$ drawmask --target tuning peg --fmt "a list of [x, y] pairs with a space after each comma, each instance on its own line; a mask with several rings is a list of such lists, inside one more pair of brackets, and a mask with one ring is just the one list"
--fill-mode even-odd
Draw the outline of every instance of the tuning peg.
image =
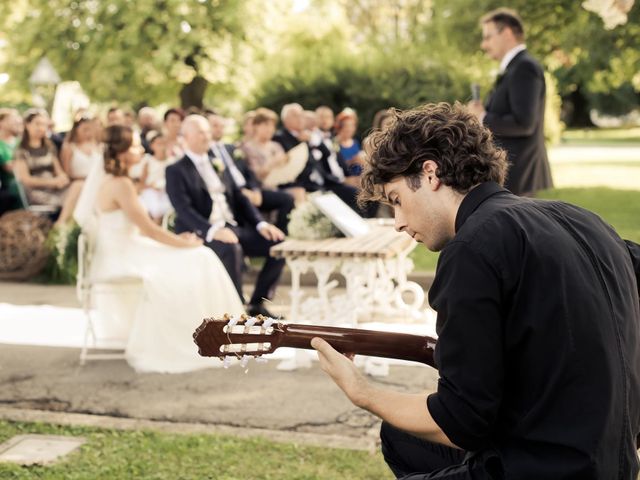
[[246, 327], [250, 327], [254, 325], [256, 323], [257, 319], [258, 318], [252, 317], [250, 317], [246, 320], [245, 325]]
[[272, 318], [268, 317], [263, 322], [262, 326], [264, 330], [266, 330], [276, 321]]
[[243, 356], [241, 361], [240, 364], [242, 368], [246, 368], [249, 362], [250, 358], [251, 357], [244, 355], [246, 356]]
[[223, 364], [223, 368], [228, 369], [230, 367], [231, 363], [231, 358], [227, 356], [227, 357], [224, 358]]

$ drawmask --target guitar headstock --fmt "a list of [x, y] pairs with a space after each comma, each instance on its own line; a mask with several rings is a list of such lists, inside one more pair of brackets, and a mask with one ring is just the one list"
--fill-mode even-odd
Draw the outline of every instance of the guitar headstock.
[[281, 337], [284, 332], [284, 325], [275, 319], [263, 316], [251, 317], [244, 314], [238, 317], [232, 317], [226, 314], [221, 318], [206, 318], [193, 334], [194, 341], [199, 349], [198, 353], [202, 356], [219, 358], [225, 360], [225, 365], [229, 365], [227, 357], [232, 357], [248, 359], [250, 357], [259, 357], [265, 354], [274, 352], [280, 345]]

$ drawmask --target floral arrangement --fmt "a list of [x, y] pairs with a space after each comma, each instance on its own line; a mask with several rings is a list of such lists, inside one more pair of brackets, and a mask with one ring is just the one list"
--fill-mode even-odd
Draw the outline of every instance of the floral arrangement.
[[219, 157], [215, 157], [211, 159], [211, 161], [214, 169], [218, 174], [222, 174], [222, 173], [225, 169], [225, 165], [222, 159], [218, 158]]
[[78, 265], [77, 250], [77, 244], [79, 235], [81, 230], [78, 224], [74, 222], [69, 222], [58, 227], [51, 229], [47, 238], [46, 245], [50, 253], [50, 257], [44, 271], [47, 280], [53, 283], [58, 283], [71, 284], [75, 283]]
[[235, 147], [233, 151], [233, 157], [236, 162], [241, 160], [245, 160], [245, 154], [243, 150], [239, 147]]
[[289, 237], [304, 240], [315, 240], [342, 236], [341, 232], [334, 225], [311, 201], [306, 201], [294, 209], [289, 216], [290, 220], [288, 225]]

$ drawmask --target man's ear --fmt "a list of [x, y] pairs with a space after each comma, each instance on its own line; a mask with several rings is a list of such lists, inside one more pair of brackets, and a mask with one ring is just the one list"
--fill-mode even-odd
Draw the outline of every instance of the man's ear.
[[441, 183], [439, 179], [436, 174], [437, 170], [437, 165], [434, 161], [430, 160], [426, 160], [422, 166], [423, 179], [434, 191], [439, 187]]

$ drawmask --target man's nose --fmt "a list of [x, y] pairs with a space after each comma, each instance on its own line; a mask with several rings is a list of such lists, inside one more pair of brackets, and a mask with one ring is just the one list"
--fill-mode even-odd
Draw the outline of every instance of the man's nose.
[[399, 211], [398, 207], [394, 207], [394, 227], [396, 231], [401, 232], [405, 230], [407, 226], [403, 216]]

